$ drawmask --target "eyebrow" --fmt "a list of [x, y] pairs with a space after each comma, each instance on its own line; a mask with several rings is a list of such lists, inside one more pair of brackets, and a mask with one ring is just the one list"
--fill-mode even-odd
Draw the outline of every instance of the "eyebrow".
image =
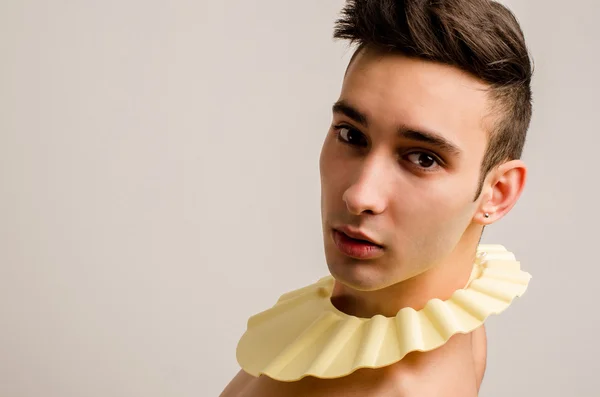
[[462, 152], [460, 148], [450, 141], [440, 135], [436, 133], [429, 132], [423, 131], [416, 131], [411, 129], [407, 129], [399, 128], [399, 135], [404, 137], [409, 140], [421, 142], [437, 147], [439, 149], [457, 157], [461, 156]]
[[[462, 150], [456, 145], [438, 133], [429, 131], [419, 130], [402, 125], [397, 128], [398, 134], [399, 136], [409, 140], [426, 143], [436, 147], [441, 150], [456, 156], [460, 156], [462, 154]], [[332, 112], [344, 115], [365, 127], [368, 127], [368, 119], [367, 115], [345, 101], [341, 100], [336, 102], [335, 102], [332, 108]]]
[[368, 119], [366, 115], [343, 100], [338, 100], [340, 101], [335, 102], [332, 108], [333, 113], [343, 114], [348, 117], [352, 119], [356, 122], [368, 128]]

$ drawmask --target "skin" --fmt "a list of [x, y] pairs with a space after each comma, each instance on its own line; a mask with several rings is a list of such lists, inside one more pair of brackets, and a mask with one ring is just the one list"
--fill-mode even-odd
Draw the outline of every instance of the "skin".
[[[480, 196], [473, 200], [479, 186], [481, 164], [497, 114], [489, 95], [489, 86], [455, 67], [380, 52], [367, 48], [357, 55], [347, 70], [339, 99], [334, 106], [332, 124], [324, 141], [320, 158], [322, 220], [325, 254], [329, 270], [336, 280], [332, 298], [334, 305], [345, 313], [361, 317], [371, 317], [377, 314], [393, 317], [403, 306], [420, 310], [431, 298], [448, 299], [455, 290], [464, 287], [468, 280], [483, 227], [499, 220], [513, 208], [525, 185], [526, 167], [521, 160], [508, 161], [496, 167], [486, 176]], [[471, 333], [454, 335], [444, 346], [429, 352], [413, 352], [396, 364], [381, 369], [362, 369], [342, 378], [327, 380], [308, 377], [296, 382], [278, 382], [263, 376], [255, 378], [241, 371], [224, 391], [221, 397], [324, 396], [476, 396], [485, 371], [486, 339], [484, 326]], [[366, 234], [384, 248], [376, 259], [360, 260], [345, 255], [335, 246], [332, 229], [346, 224]]]

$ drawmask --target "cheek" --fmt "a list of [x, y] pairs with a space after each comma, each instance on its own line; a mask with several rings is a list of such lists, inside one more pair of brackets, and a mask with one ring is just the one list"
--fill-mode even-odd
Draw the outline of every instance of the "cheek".
[[323, 199], [329, 200], [333, 198], [332, 195], [341, 195], [345, 182], [347, 176], [345, 172], [347, 168], [343, 158], [336, 152], [335, 143], [331, 140], [333, 139], [330, 135], [326, 140], [321, 151], [319, 161], [319, 165], [321, 185], [321, 194]]
[[416, 194], [409, 200], [405, 200], [396, 207], [394, 234], [397, 253], [401, 261], [406, 261], [416, 268], [423, 268], [450, 254], [452, 250], [460, 240], [470, 223], [470, 207], [464, 196], [431, 191], [426, 194]]
[[447, 229], [451, 230], [463, 228], [470, 218], [470, 213], [472, 209], [471, 200], [471, 191], [457, 189], [455, 185], [445, 183], [436, 185], [433, 181], [426, 187], [412, 190], [412, 194], [398, 194], [395, 209], [397, 221], [401, 224], [399, 229], [418, 234], [428, 234], [435, 230], [439, 232]]
[[319, 160], [319, 166], [321, 178], [322, 181], [328, 180], [328, 176], [331, 174], [333, 166], [332, 161], [333, 156], [332, 155], [332, 148], [331, 135], [329, 132], [326, 138], [321, 149]]

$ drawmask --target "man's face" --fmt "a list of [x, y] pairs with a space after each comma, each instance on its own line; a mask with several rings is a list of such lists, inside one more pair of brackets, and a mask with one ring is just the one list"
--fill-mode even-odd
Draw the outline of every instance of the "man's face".
[[[332, 125], [324, 142], [320, 158], [322, 218], [326, 259], [330, 271], [335, 278], [347, 285], [360, 290], [376, 290], [406, 280], [439, 264], [464, 245], [465, 235], [472, 241], [473, 217], [479, 203], [473, 199], [479, 184], [480, 167], [488, 140], [488, 121], [489, 105], [486, 85], [475, 78], [453, 67], [389, 54], [383, 55], [368, 49], [357, 55], [347, 70], [339, 100], [334, 107]], [[381, 247], [362, 246], [333, 230], [345, 227], [349, 230], [362, 232]]]

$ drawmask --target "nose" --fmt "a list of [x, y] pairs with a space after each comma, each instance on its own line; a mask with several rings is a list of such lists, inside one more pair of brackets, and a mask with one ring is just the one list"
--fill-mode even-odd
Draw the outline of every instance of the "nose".
[[385, 211], [388, 203], [387, 191], [389, 188], [390, 181], [385, 181], [388, 173], [385, 168], [390, 166], [380, 159], [373, 157], [364, 161], [358, 170], [358, 176], [354, 183], [349, 186], [345, 191], [343, 195], [343, 199], [347, 207], [348, 211], [354, 215], [360, 215], [364, 213], [371, 214], [379, 214]]

